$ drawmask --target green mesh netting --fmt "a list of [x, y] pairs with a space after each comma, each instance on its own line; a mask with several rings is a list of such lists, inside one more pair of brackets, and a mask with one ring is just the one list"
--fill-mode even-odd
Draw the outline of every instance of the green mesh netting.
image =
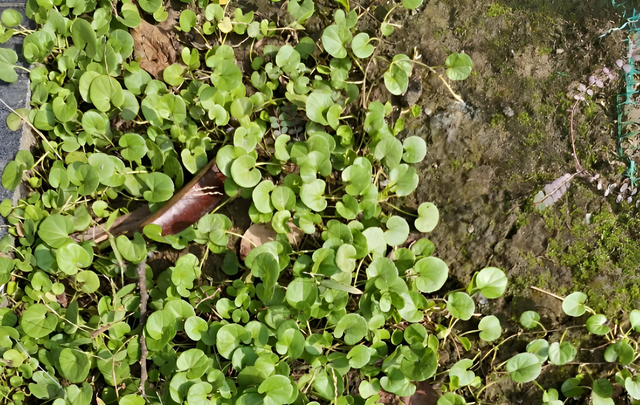
[[[625, 175], [631, 180], [631, 185], [635, 186], [638, 179], [636, 175], [636, 161], [640, 160], [640, 99], [637, 95], [640, 82], [640, 70], [636, 70], [636, 63], [640, 61], [640, 16], [634, 9], [632, 14], [620, 28], [629, 31], [626, 41], [628, 45], [628, 52], [621, 66], [625, 80], [625, 91], [618, 95], [617, 104], [618, 126], [618, 157], [627, 162], [628, 166]], [[616, 5], [615, 0], [611, 2], [614, 7], [621, 7], [625, 5]]]

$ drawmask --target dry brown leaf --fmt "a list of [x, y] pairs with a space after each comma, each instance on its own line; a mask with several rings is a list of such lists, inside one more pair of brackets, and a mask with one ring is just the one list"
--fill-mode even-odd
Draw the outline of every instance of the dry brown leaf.
[[381, 388], [378, 394], [380, 398], [377, 403], [385, 405], [397, 405], [398, 403], [398, 397], [394, 394], [388, 392]]
[[67, 308], [68, 304], [68, 301], [65, 293], [64, 292], [56, 296], [56, 299], [59, 305], [60, 304], [63, 308]]
[[172, 64], [176, 61], [176, 50], [168, 32], [142, 20], [139, 26], [130, 30], [134, 41], [134, 54], [136, 58], [140, 58], [139, 63], [141, 68], [145, 70], [156, 78], [158, 78], [160, 73], [168, 66]]
[[[109, 235], [133, 234], [135, 232], [141, 232], [145, 225], [152, 224], [161, 226], [163, 235], [173, 235], [186, 229], [215, 208], [222, 198], [223, 194], [225, 177], [219, 170], [215, 164], [215, 160], [212, 160], [186, 185], [158, 210], [152, 214], [146, 205], [128, 214], [120, 217], [114, 222], [108, 232], [100, 225], [89, 229], [83, 233], [83, 240], [92, 240], [99, 243], [107, 239]], [[80, 239], [79, 235], [76, 239]]]
[[430, 383], [426, 381], [423, 381], [416, 384], [416, 392], [412, 396], [408, 397], [403, 397], [402, 400], [405, 405], [436, 405], [439, 398], [437, 391], [432, 387]]
[[[244, 234], [240, 244], [240, 257], [243, 261], [252, 249], [265, 243], [276, 240], [277, 232], [271, 227], [270, 223], [252, 224]], [[301, 240], [304, 234], [301, 229], [291, 222], [289, 222], [290, 231], [287, 235], [289, 242], [293, 245], [297, 245]]]
[[[167, 2], [165, 9], [167, 13], [167, 17], [164, 21], [157, 23], [157, 27], [170, 33], [173, 29], [173, 27], [177, 25], [179, 20], [180, 12], [175, 10], [171, 6], [171, 2]], [[197, 12], [197, 8], [192, 8], [192, 11]]]
[[177, 193], [161, 208], [143, 222], [142, 227], [148, 224], [154, 224], [162, 227], [162, 235], [174, 235], [186, 229], [215, 208], [224, 195], [224, 182], [226, 178], [219, 170], [213, 159], [185, 186]]

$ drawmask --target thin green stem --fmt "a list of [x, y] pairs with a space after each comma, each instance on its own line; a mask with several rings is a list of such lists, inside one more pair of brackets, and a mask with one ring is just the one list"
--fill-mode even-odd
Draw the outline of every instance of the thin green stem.
[[399, 208], [385, 201], [380, 202], [392, 208], [401, 213], [414, 217], [419, 217], [418, 215], [411, 213], [410, 213]]

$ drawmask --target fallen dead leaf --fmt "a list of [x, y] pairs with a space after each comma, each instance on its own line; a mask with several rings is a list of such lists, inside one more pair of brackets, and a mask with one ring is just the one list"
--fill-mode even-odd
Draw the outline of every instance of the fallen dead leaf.
[[[166, 3], [165, 10], [167, 13], [167, 18], [163, 21], [158, 23], [157, 26], [158, 28], [166, 31], [167, 32], [171, 32], [174, 26], [178, 23], [180, 12], [175, 10], [171, 7], [171, 3], [170, 1]], [[196, 12], [198, 10], [193, 7], [192, 11]]]
[[64, 292], [56, 296], [56, 299], [59, 305], [60, 304], [63, 308], [67, 308], [68, 304], [68, 301], [65, 293]]
[[380, 398], [377, 403], [385, 405], [397, 405], [398, 403], [397, 399], [398, 397], [394, 394], [388, 392], [382, 389], [379, 390], [378, 394]]
[[134, 41], [134, 54], [136, 58], [140, 58], [140, 67], [145, 70], [156, 78], [158, 78], [160, 73], [168, 66], [172, 64], [176, 61], [176, 50], [171, 39], [170, 32], [164, 30], [143, 20], [139, 26], [130, 30]]
[[[270, 223], [252, 224], [244, 234], [240, 244], [240, 257], [243, 261], [252, 249], [268, 242], [276, 240], [277, 232], [271, 227]], [[291, 222], [288, 222], [290, 231], [287, 235], [289, 242], [293, 245], [297, 245], [301, 240], [304, 234], [301, 229]]]
[[120, 217], [114, 222], [108, 232], [100, 225], [89, 229], [83, 233], [83, 240], [92, 240], [99, 243], [107, 239], [109, 235], [133, 234], [135, 232], [141, 232], [145, 225], [152, 224], [161, 226], [163, 235], [173, 235], [186, 229], [214, 209], [223, 197], [225, 176], [219, 170], [215, 164], [215, 160], [212, 160], [186, 185], [158, 210], [152, 214], [146, 205], [128, 214]]
[[405, 405], [436, 405], [439, 398], [437, 391], [432, 387], [430, 383], [426, 381], [423, 381], [416, 384], [416, 392], [412, 396], [408, 397], [403, 397], [402, 400]]

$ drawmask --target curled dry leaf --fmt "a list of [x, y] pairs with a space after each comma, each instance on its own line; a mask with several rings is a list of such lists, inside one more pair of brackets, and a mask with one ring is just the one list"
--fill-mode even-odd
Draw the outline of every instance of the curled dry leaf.
[[412, 396], [402, 398], [404, 405], [436, 405], [438, 401], [439, 396], [436, 390], [432, 387], [430, 383], [426, 381], [423, 381], [416, 384], [416, 391]]
[[126, 215], [119, 217], [114, 223], [108, 232], [100, 226], [91, 228], [84, 233], [84, 240], [91, 239], [98, 243], [107, 239], [109, 234], [113, 235], [130, 234], [141, 231], [146, 225], [153, 224], [161, 226], [163, 235], [173, 235], [186, 229], [215, 208], [222, 198], [223, 194], [225, 177], [219, 170], [213, 159], [187, 184], [156, 212], [151, 213], [148, 206], [144, 206]]
[[60, 304], [63, 308], [67, 308], [68, 304], [68, 302], [65, 291], [63, 293], [56, 295], [56, 299], [59, 305]]
[[149, 224], [161, 225], [162, 229], [162, 235], [173, 235], [186, 229], [214, 209], [223, 197], [225, 176], [219, 171], [213, 159], [184, 187], [176, 194], [160, 209], [142, 223], [142, 227]]
[[176, 61], [176, 50], [171, 39], [170, 33], [143, 20], [139, 26], [130, 30], [132, 36], [134, 41], [134, 54], [136, 58], [140, 58], [139, 64], [141, 68], [145, 70], [156, 78], [158, 78], [160, 73], [168, 66], [172, 64]]
[[[243, 261], [253, 248], [254, 248], [270, 241], [274, 241], [277, 235], [276, 231], [272, 228], [270, 223], [252, 224], [244, 234], [240, 244], [240, 257]], [[291, 231], [287, 235], [289, 242], [293, 245], [297, 245], [301, 240], [304, 234], [302, 230], [290, 221], [288, 224]]]
[[385, 405], [395, 405], [399, 403], [398, 398], [395, 394], [391, 393], [388, 392], [383, 389], [379, 389], [378, 396], [379, 394], [380, 398], [377, 403]]

